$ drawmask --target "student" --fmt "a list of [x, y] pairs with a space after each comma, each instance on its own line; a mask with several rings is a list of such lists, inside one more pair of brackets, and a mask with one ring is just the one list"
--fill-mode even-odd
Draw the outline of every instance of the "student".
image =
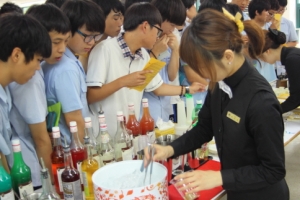
[[23, 14], [23, 10], [17, 5], [13, 3], [9, 2], [7, 2], [3, 4], [0, 10], [0, 16], [4, 15], [2, 14], [11, 13], [16, 13]]
[[[181, 0], [154, 0], [150, 3], [158, 9], [162, 17], [163, 21], [161, 25], [162, 32], [161, 36], [153, 47], [150, 52], [150, 56], [160, 60], [166, 63], [166, 65], [159, 73], [164, 83], [169, 84], [173, 81], [178, 77], [179, 67], [179, 43], [177, 38], [174, 33], [173, 33], [176, 27], [184, 24], [186, 17], [186, 10]], [[159, 117], [164, 121], [168, 121], [170, 116], [171, 98], [170, 96], [157, 96], [153, 91], [149, 92], [145, 91], [142, 97], [148, 99], [150, 114], [154, 120], [155, 123]], [[176, 10], [176, 12], [173, 11]]]
[[[185, 154], [198, 148], [203, 144], [215, 138], [221, 165], [221, 171], [205, 171], [197, 170], [179, 175], [175, 179], [184, 178], [179, 184], [186, 184], [185, 187], [192, 192], [211, 189], [215, 187], [221, 186], [227, 191], [227, 200], [259, 200], [272, 199], [289, 200], [289, 191], [285, 179], [285, 169], [283, 135], [284, 127], [280, 105], [270, 85], [247, 61], [242, 53], [243, 40], [239, 31], [243, 29], [247, 32], [250, 43], [255, 42], [255, 46], [250, 45], [248, 50], [253, 59], [262, 52], [264, 42], [263, 31], [252, 21], [247, 21], [243, 23], [231, 20], [220, 12], [207, 9], [199, 13], [194, 19], [183, 35], [180, 48], [180, 55], [197, 73], [206, 78], [210, 79], [210, 89], [205, 102], [198, 116], [200, 120], [196, 126], [168, 146], [162, 146], [154, 144], [155, 153], [153, 160], [157, 161]], [[146, 148], [146, 161], [149, 156]], [[228, 37], [224, 41], [224, 35]]]
[[[14, 136], [20, 140], [22, 148], [23, 159], [31, 169], [31, 174], [34, 188], [41, 187], [42, 183], [41, 183], [39, 159], [42, 157], [47, 168], [51, 170], [51, 162], [50, 155], [52, 151], [51, 141], [48, 134], [46, 125], [47, 105], [45, 90], [44, 76], [41, 68], [35, 74], [26, 84], [21, 85], [16, 82], [10, 83], [9, 87], [13, 101], [12, 109], [10, 113], [10, 119]], [[51, 39], [52, 45], [52, 52], [50, 57], [43, 60], [49, 64], [54, 64], [58, 62], [57, 58], [61, 57], [65, 50], [67, 41], [70, 36], [70, 23], [67, 17], [63, 14], [61, 10], [54, 5], [50, 4], [42, 4], [40, 5], [35, 5], [29, 8], [26, 14], [38, 20], [47, 30]], [[52, 176], [52, 170], [48, 171]]]
[[244, 21], [243, 17], [243, 13], [239, 6], [235, 4], [229, 3], [228, 5], [227, 3], [227, 8], [230, 13], [234, 16], [238, 13], [240, 13], [242, 16], [241, 20]]
[[261, 59], [266, 62], [273, 64], [277, 61], [281, 61], [281, 62], [285, 67], [287, 75], [289, 82], [289, 86], [290, 96], [286, 100], [286, 101], [281, 104], [282, 112], [285, 113], [290, 111], [296, 108], [300, 105], [300, 70], [298, 66], [300, 61], [300, 49], [293, 47], [284, 47], [283, 45], [286, 41], [286, 37], [284, 33], [273, 29], [268, 29], [270, 30], [265, 32], [266, 41], [264, 47], [263, 53]]
[[[97, 4], [98, 4], [104, 13], [105, 17], [105, 29], [103, 34], [101, 38], [97, 43], [99, 43], [109, 37], [116, 37], [120, 32], [123, 24], [124, 16], [124, 7], [120, 1], [118, 0], [92, 0]], [[79, 59], [82, 64], [83, 68], [84, 66], [85, 71], [87, 71], [88, 62], [88, 58], [89, 54], [84, 54], [86, 55], [80, 55], [78, 59]]]
[[[108, 39], [95, 46], [90, 55], [87, 76], [87, 83], [88, 89], [87, 96], [90, 107], [96, 117], [99, 110], [99, 105], [101, 104], [106, 116], [106, 121], [108, 125], [108, 132], [113, 136], [115, 136], [117, 120], [116, 115], [117, 111], [123, 111], [125, 116], [128, 116], [128, 102], [134, 102], [136, 117], [139, 118], [141, 103], [143, 93], [128, 88], [144, 84], [146, 74], [152, 71], [141, 71], [150, 59], [148, 52], [143, 48], [152, 49], [157, 39], [161, 33], [161, 24], [162, 20], [159, 11], [152, 5], [148, 3], [135, 3], [125, 12], [124, 25], [125, 33], [121, 33], [118, 37]], [[155, 94], [159, 96], [165, 95], [170, 96], [174, 95], [185, 94], [189, 89], [191, 94], [203, 88], [203, 86], [195, 83], [189, 88], [164, 84], [159, 74], [154, 77], [144, 90], [149, 92], [154, 91]]]
[[294, 47], [297, 45], [298, 41], [298, 37], [293, 22], [284, 17], [283, 16], [287, 8], [287, 0], [278, 0], [280, 8], [279, 6], [279, 8], [278, 13], [282, 15], [281, 20], [280, 27], [280, 31], [284, 32], [286, 36], [286, 46], [289, 47]]
[[275, 24], [274, 20], [275, 22], [276, 20], [276, 26], [278, 27], [272, 27], [272, 28], [277, 29], [280, 24], [281, 23], [274, 18], [275, 14], [277, 14], [277, 12], [279, 9], [279, 5], [278, 0], [268, 0], [265, 2], [268, 2], [270, 6], [270, 9], [268, 11], [269, 14], [267, 18], [267, 22], [270, 27], [272, 23], [274, 26]]
[[7, 15], [0, 17], [0, 44], [2, 48], [0, 50], [0, 153], [6, 155], [7, 161], [11, 168], [13, 164], [13, 159], [12, 148], [10, 140], [13, 136], [9, 120], [9, 113], [13, 105], [12, 106], [11, 98], [8, 86], [11, 82], [15, 82], [19, 84], [24, 84], [32, 78], [36, 72], [36, 71], [40, 69], [40, 63], [43, 58], [48, 58], [51, 54], [51, 43], [50, 38], [45, 28], [41, 26], [41, 24], [31, 17], [18, 14], [7, 14]]
[[63, 4], [64, 4], [66, 0], [46, 0], [45, 4], [46, 3], [50, 3], [58, 7], [59, 8], [61, 8]]
[[71, 36], [68, 41], [66, 50], [62, 56], [57, 58], [58, 63], [54, 64], [43, 63], [42, 67], [43, 67], [47, 101], [54, 103], [60, 102], [62, 106], [62, 113], [59, 124], [60, 130], [64, 138], [66, 138], [68, 143], [70, 143], [71, 135], [69, 128], [69, 124], [72, 120], [77, 122], [79, 139], [83, 142], [84, 132], [84, 117], [89, 117], [89, 111], [86, 98], [86, 92], [87, 90], [85, 73], [80, 61], [76, 58], [75, 54], [79, 55], [88, 53], [101, 38], [105, 26], [104, 17], [102, 12], [98, 5], [91, 1], [87, 0], [68, 0], [61, 9], [69, 19], [71, 24]]
[[197, 0], [182, 0], [182, 2], [184, 5], [186, 9], [186, 15], [189, 20], [189, 22], [197, 15], [197, 11], [195, 5], [195, 1]]
[[[270, 26], [267, 22], [269, 14], [269, 10], [271, 9], [269, 2], [267, 1], [254, 0], [250, 2], [249, 7], [248, 9], [250, 18], [258, 25], [263, 29], [267, 31]], [[261, 75], [265, 77], [268, 82], [272, 82], [277, 80], [277, 76], [275, 70], [275, 65], [273, 64], [267, 63], [263, 61], [257, 62], [259, 61], [253, 60], [254, 65]]]
[[238, 5], [242, 11], [243, 13], [243, 18], [246, 22], [246, 20], [250, 20], [250, 19], [247, 13], [245, 12], [244, 12], [247, 7], [248, 7], [250, 0], [232, 0], [231, 3], [234, 4]]

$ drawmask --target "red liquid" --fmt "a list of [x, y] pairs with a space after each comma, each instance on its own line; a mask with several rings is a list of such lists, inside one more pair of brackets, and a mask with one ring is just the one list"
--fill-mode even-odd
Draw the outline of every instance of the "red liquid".
[[63, 195], [63, 191], [62, 193], [59, 188], [59, 184], [57, 172], [57, 169], [60, 168], [63, 170], [64, 168], [64, 154], [62, 146], [56, 146], [53, 148], [53, 152], [51, 154], [52, 171], [54, 178], [54, 182], [56, 190], [59, 195]]
[[154, 131], [154, 121], [152, 117], [151, 119], [151, 115], [149, 119], [148, 117], [146, 118], [143, 117], [140, 122], [141, 129], [141, 133], [142, 135], [146, 135], [149, 131], [150, 132]]
[[74, 168], [78, 169], [77, 168], [77, 163], [80, 162], [81, 162], [87, 158], [87, 154], [85, 150], [83, 149], [77, 148], [79, 149], [72, 149], [71, 152], [72, 159]]
[[141, 134], [140, 124], [139, 123], [136, 119], [134, 115], [130, 115], [127, 123], [126, 126], [127, 129], [131, 130], [131, 131], [133, 135], [133, 137], [135, 137]]

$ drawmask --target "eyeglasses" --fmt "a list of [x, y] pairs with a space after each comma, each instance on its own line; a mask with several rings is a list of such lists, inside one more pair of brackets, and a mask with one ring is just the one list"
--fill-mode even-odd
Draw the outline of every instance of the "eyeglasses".
[[84, 37], [84, 42], [88, 43], [92, 41], [94, 39], [95, 42], [101, 41], [99, 40], [101, 39], [103, 34], [93, 35], [87, 35], [83, 33], [79, 30], [76, 31], [76, 32]]
[[152, 25], [150, 26], [154, 27], [158, 30], [157, 37], [160, 37], [163, 31], [162, 29], [154, 25]]

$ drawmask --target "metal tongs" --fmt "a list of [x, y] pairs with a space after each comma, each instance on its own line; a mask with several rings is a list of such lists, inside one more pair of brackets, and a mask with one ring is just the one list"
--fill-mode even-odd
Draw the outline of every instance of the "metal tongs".
[[[148, 166], [146, 166], [145, 174], [143, 182], [144, 186], [145, 184], [148, 168], [149, 164], [150, 166], [150, 171], [149, 184], [151, 184], [151, 179], [153, 167], [153, 158], [155, 151], [155, 147], [154, 149], [153, 144], [148, 143], [148, 153], [150, 156], [149, 162], [151, 163], [148, 163]], [[145, 167], [144, 166], [145, 159], [143, 159], [142, 165], [140, 169], [141, 172], [143, 172]]]

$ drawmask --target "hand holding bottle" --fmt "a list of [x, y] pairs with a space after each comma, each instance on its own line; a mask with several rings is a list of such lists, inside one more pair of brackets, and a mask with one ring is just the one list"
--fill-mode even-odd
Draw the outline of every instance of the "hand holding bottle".
[[[169, 146], [164, 146], [156, 144], [153, 144], [153, 148], [155, 149], [155, 153], [152, 159], [154, 161], [161, 161], [166, 159], [174, 155], [174, 150], [172, 146], [168, 145]], [[144, 150], [144, 167], [147, 167], [150, 162], [150, 156], [148, 151], [148, 147], [147, 146]]]

